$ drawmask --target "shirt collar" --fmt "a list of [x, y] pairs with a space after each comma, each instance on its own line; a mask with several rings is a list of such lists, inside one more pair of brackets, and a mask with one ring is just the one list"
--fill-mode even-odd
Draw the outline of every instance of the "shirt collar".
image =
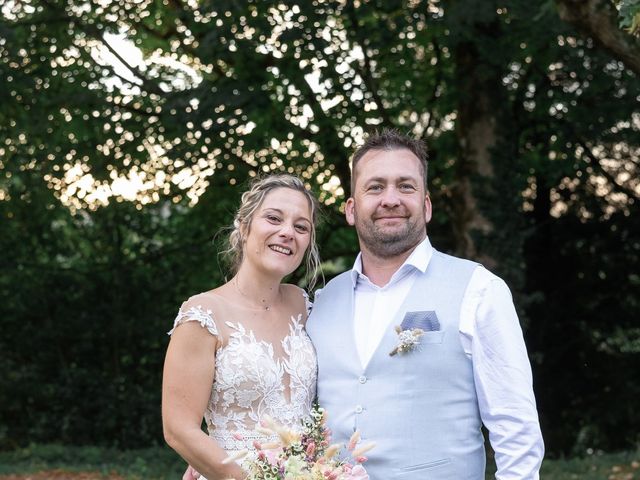
[[[430, 243], [429, 238], [427, 236], [414, 250], [399, 269], [393, 275], [389, 283], [403, 276], [409, 271], [413, 269], [419, 270], [423, 273], [425, 272], [432, 257], [434, 249]], [[354, 288], [355, 287], [360, 276], [366, 278], [362, 271], [362, 253], [360, 252], [356, 258], [351, 273], [351, 277]]]

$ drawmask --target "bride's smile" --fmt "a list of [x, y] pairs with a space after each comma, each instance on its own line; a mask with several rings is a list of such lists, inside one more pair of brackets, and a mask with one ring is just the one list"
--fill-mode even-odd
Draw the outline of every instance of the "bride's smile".
[[286, 255], [292, 255], [293, 251], [289, 248], [278, 245], [269, 245], [269, 249], [270, 248], [275, 251]]

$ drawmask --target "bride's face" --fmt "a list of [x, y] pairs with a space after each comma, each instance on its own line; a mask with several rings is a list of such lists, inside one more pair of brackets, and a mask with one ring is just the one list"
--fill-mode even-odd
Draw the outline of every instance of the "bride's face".
[[302, 261], [305, 253], [310, 244], [312, 228], [311, 211], [308, 199], [300, 192], [287, 188], [277, 188], [267, 194], [262, 203], [255, 212], [251, 221], [244, 246], [243, 257], [243, 262], [249, 262], [256, 268], [270, 274], [274, 274], [283, 277], [295, 271]]

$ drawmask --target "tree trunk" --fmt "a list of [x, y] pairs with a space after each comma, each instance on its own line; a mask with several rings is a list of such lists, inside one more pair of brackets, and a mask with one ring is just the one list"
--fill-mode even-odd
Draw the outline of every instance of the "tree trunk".
[[456, 167], [456, 181], [452, 189], [452, 206], [453, 212], [452, 225], [457, 254], [466, 258], [477, 258], [490, 265], [495, 264], [492, 259], [483, 257], [472, 237], [472, 231], [479, 231], [485, 235], [493, 230], [492, 224], [481, 212], [474, 186], [476, 178], [488, 180], [493, 176], [492, 149], [496, 144], [498, 137], [498, 124], [496, 114], [499, 110], [499, 106], [495, 105], [494, 94], [502, 88], [499, 72], [490, 65], [479, 61], [477, 50], [472, 42], [467, 41], [458, 44], [455, 53], [458, 83], [458, 105], [456, 131], [458, 142], [458, 155]]

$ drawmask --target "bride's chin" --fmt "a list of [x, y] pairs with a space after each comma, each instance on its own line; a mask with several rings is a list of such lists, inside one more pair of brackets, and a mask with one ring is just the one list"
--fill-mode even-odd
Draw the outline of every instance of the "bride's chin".
[[300, 264], [299, 263], [294, 266], [290, 265], [278, 264], [268, 264], [262, 266], [262, 271], [267, 274], [275, 277], [282, 278], [287, 276], [296, 271]]
[[272, 274], [279, 276], [283, 278], [291, 274], [296, 271], [299, 266], [299, 264], [292, 268], [274, 268], [272, 272], [274, 273]]

